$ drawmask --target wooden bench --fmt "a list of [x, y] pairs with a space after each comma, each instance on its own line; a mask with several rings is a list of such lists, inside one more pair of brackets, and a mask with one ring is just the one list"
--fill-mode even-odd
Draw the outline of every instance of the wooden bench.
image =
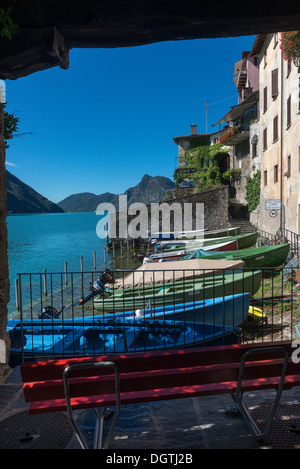
[[[89, 448], [75, 420], [73, 410], [94, 408], [96, 413], [95, 441], [94, 447], [107, 448], [110, 441], [121, 410], [121, 405], [144, 402], [230, 393], [238, 410], [245, 419], [253, 436], [258, 439], [264, 439], [269, 431], [283, 389], [300, 385], [300, 365], [292, 362], [291, 355], [294, 349], [290, 340], [277, 345], [273, 343], [247, 344], [201, 348], [196, 348], [128, 354], [62, 359], [40, 362], [22, 363], [21, 368], [25, 401], [30, 403], [29, 410], [30, 414], [66, 411], [69, 419], [82, 448]], [[244, 391], [266, 390], [272, 388], [277, 389], [271, 414], [263, 431], [259, 430], [242, 401]], [[115, 414], [105, 442], [103, 442], [103, 426], [106, 407], [115, 407]], [[101, 415], [96, 409], [102, 408]]]

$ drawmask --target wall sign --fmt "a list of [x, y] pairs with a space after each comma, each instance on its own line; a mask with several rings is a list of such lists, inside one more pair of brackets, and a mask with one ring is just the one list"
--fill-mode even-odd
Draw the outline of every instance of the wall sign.
[[265, 202], [265, 209], [268, 210], [281, 210], [281, 202], [280, 200], [272, 199], [267, 199]]
[[273, 218], [275, 218], [277, 215], [277, 211], [276, 210], [272, 210], [269, 212], [269, 216]]

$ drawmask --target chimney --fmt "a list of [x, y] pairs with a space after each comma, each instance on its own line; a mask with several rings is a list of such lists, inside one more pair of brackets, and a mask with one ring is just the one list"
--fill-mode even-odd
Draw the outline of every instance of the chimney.
[[197, 133], [197, 126], [198, 125], [194, 124], [192, 125], [191, 126], [191, 135], [196, 135]]

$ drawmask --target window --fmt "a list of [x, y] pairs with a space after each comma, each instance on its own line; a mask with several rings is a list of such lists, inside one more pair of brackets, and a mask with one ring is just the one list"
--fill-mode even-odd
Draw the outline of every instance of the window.
[[274, 48], [277, 46], [278, 42], [278, 32], [276, 33], [274, 33]]
[[287, 161], [287, 176], [288, 178], [291, 174], [291, 157], [289, 154]]
[[288, 77], [291, 71], [291, 63], [292, 63], [290, 58], [287, 62], [287, 77]]
[[267, 110], [267, 87], [264, 88], [263, 97], [263, 112], [265, 113]]
[[258, 140], [258, 136], [256, 134], [252, 137], [251, 141], [252, 151], [252, 158], [255, 158], [257, 155], [257, 148]]
[[277, 183], [278, 181], [278, 165], [275, 165], [274, 168], [274, 183]]
[[260, 58], [257, 56], [255, 56], [254, 59], [254, 66], [259, 67], [260, 63]]
[[278, 139], [278, 116], [275, 116], [274, 120], [273, 118], [273, 142], [276, 142]]
[[263, 131], [263, 150], [264, 152], [267, 148], [267, 129], [266, 127]]
[[289, 98], [287, 100], [287, 128], [289, 128], [291, 124], [291, 96], [289, 96]]
[[273, 70], [272, 71], [272, 98], [275, 99], [277, 98], [278, 94], [278, 68], [277, 68]]
[[266, 67], [267, 63], [267, 50], [265, 50], [264, 53], [264, 67]]
[[267, 183], [267, 170], [265, 170], [264, 173], [264, 184], [266, 187]]

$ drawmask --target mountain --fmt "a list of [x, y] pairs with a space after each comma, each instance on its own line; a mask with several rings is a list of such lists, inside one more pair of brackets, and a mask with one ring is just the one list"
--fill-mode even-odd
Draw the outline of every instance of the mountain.
[[65, 211], [62, 208], [47, 199], [6, 170], [7, 203], [7, 209], [8, 213], [60, 213]]
[[[153, 177], [146, 174], [137, 185], [128, 189], [124, 193], [127, 197], [127, 205], [138, 202], [146, 204], [162, 202], [165, 196], [167, 191], [174, 188], [174, 183], [169, 178], [158, 176]], [[66, 212], [89, 212], [96, 211], [98, 205], [102, 203], [112, 203], [118, 210], [119, 195], [107, 192], [99, 195], [85, 192], [72, 195], [57, 203]]]

